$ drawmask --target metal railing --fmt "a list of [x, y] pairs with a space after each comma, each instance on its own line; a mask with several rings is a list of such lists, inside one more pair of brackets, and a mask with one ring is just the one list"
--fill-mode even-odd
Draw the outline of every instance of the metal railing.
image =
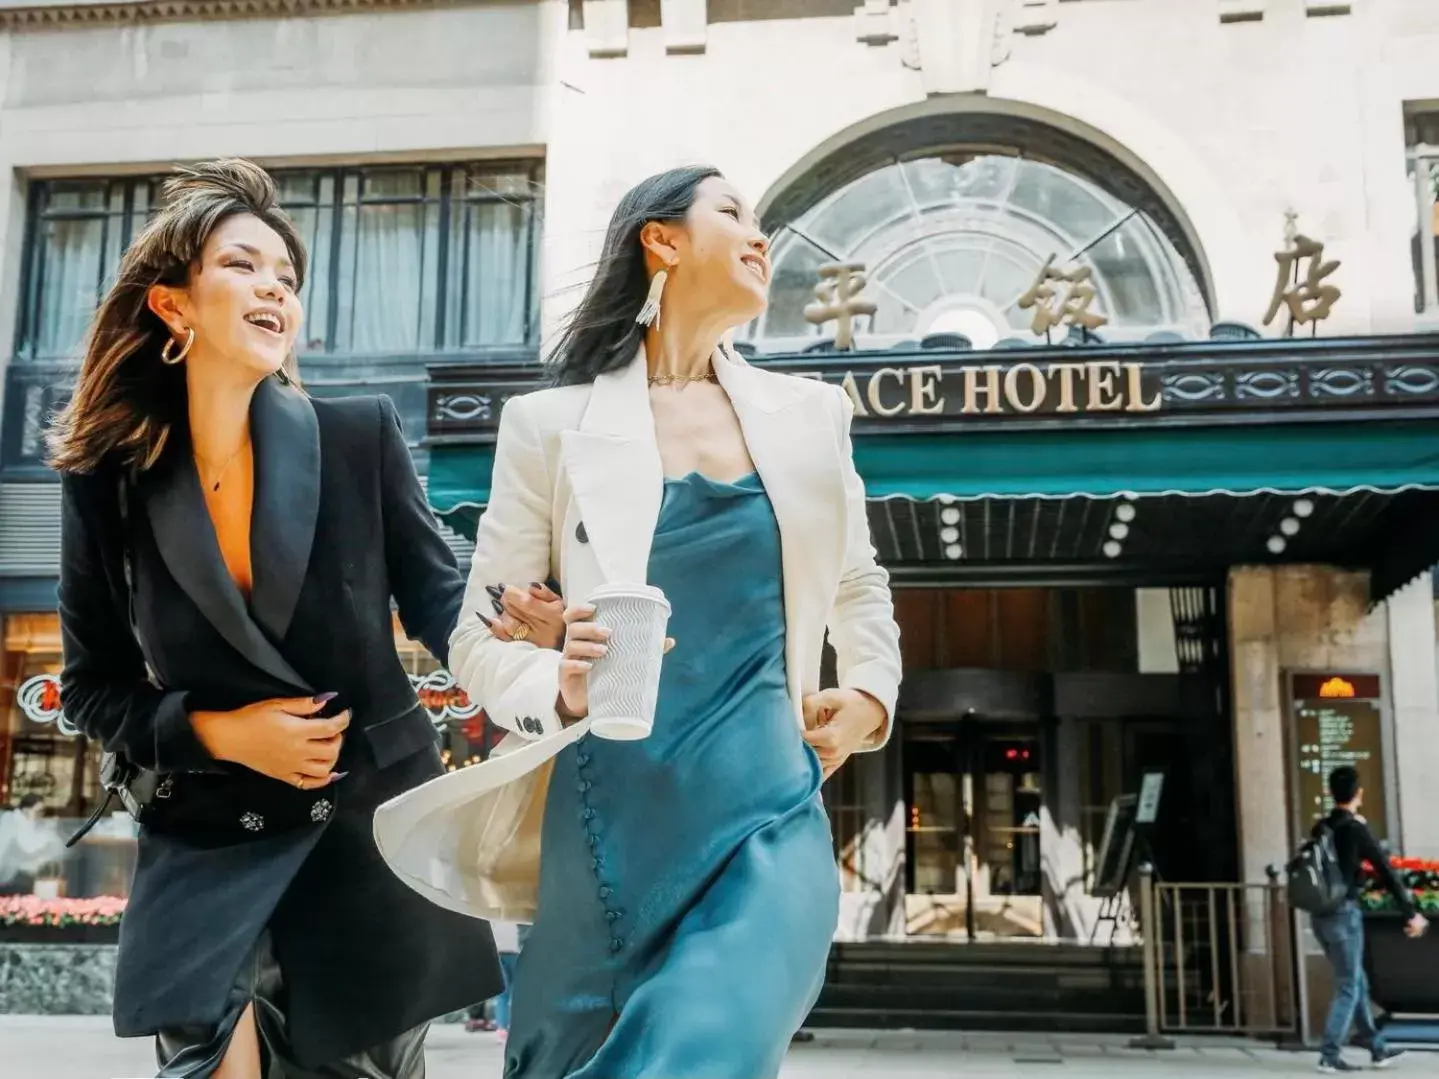
[[1266, 884], [1197, 884], [1156, 882], [1151, 867], [1143, 866], [1138, 879], [1146, 984], [1147, 1035], [1141, 1043], [1153, 1047], [1168, 1045], [1168, 1034], [1223, 1034], [1301, 1042], [1305, 1035], [1303, 990], [1300, 983], [1297, 923], [1284, 889], [1273, 875]]

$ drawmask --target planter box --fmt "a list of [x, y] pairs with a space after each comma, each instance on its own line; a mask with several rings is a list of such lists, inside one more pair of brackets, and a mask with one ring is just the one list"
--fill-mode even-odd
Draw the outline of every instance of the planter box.
[[[117, 949], [113, 944], [29, 944], [0, 942], [0, 1015], [109, 1015], [111, 1008]], [[0, 1068], [2, 1074], [10, 1074], [14, 1068]]]
[[0, 926], [0, 943], [32, 944], [115, 944], [118, 940], [119, 926], [88, 926], [82, 925], [61, 927], [43, 926], [15, 925], [11, 926]]
[[1370, 982], [1372, 999], [1390, 1013], [1439, 1016], [1439, 932], [1432, 928], [1422, 937], [1412, 940], [1404, 935], [1404, 921], [1398, 913], [1376, 912], [1364, 916], [1365, 946], [1365, 966]]

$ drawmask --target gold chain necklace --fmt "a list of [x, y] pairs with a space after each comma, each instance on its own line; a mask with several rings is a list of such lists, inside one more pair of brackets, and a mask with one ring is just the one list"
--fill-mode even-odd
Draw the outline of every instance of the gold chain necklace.
[[[211, 488], [212, 493], [220, 490], [221, 484], [230, 467], [236, 459], [249, 445], [248, 439], [233, 452], [215, 477]], [[205, 464], [204, 460], [197, 450], [194, 454], [198, 464]]]
[[704, 374], [692, 376], [668, 375], [657, 375], [648, 377], [648, 385], [653, 386], [685, 385], [708, 382], [717, 382], [715, 372], [711, 371]]

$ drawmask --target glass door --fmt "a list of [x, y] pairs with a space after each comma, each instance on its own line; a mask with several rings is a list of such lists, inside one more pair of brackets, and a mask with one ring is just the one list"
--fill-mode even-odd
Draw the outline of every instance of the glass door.
[[1042, 767], [1038, 723], [1004, 727], [968, 722], [912, 737], [904, 746], [907, 810], [906, 926], [908, 934], [974, 940], [988, 938], [1043, 935], [1041, 839], [1043, 804]]

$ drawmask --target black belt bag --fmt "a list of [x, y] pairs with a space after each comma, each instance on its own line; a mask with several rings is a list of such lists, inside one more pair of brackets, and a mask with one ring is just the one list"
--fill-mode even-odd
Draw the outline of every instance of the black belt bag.
[[[326, 823], [336, 807], [335, 784], [315, 790], [302, 790], [241, 766], [219, 762], [214, 771], [162, 773], [139, 766], [122, 751], [106, 751], [101, 758], [100, 781], [107, 794], [98, 807], [65, 844], [73, 847], [91, 830], [117, 798], [134, 820], [149, 831], [178, 838], [197, 846], [224, 846], [273, 836]], [[129, 536], [128, 485], [123, 476], [118, 485], [126, 603], [132, 635], [145, 658], [149, 681], [162, 689], [138, 629], [134, 609], [134, 577]], [[337, 714], [343, 707], [333, 701], [323, 714]]]

